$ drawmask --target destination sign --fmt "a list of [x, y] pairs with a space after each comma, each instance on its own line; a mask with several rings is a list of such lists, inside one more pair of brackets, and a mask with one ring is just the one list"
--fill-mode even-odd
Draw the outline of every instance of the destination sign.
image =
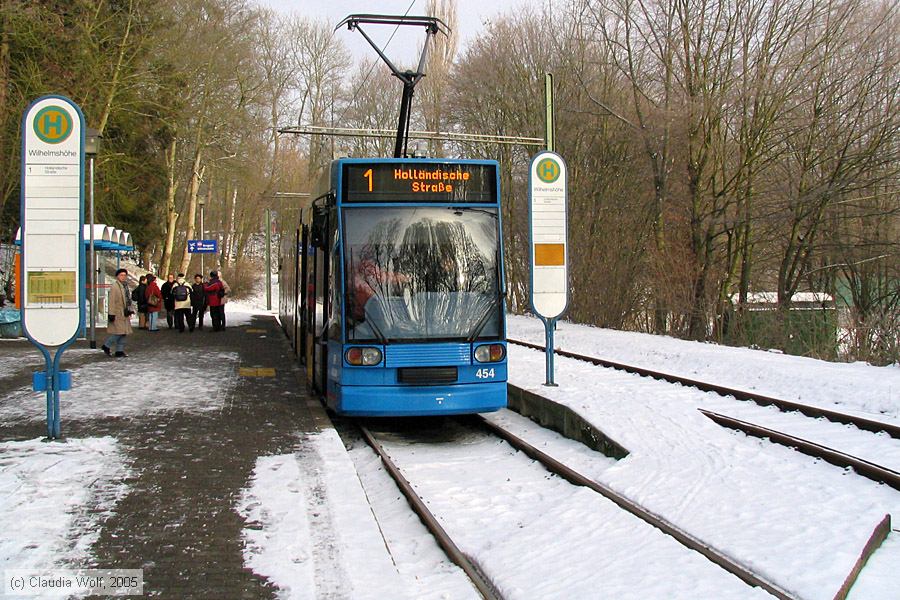
[[400, 163], [394, 162], [344, 163], [342, 174], [342, 201], [347, 202], [426, 202], [449, 203], [496, 203], [498, 198], [496, 165], [463, 163], [426, 163], [421, 161]]

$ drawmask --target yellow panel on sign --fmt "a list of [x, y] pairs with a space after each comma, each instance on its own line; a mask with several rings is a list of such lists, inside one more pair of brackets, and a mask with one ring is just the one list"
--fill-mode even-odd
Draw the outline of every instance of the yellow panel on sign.
[[27, 305], [44, 304], [78, 304], [76, 277], [76, 273], [72, 271], [28, 271], [27, 300]]
[[535, 266], [565, 266], [565, 248], [564, 244], [534, 244], [534, 258]]

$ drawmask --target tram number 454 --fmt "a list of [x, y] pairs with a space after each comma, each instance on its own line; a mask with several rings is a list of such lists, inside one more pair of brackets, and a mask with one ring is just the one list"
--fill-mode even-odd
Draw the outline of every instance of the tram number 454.
[[476, 370], [475, 377], [479, 379], [493, 379], [495, 376], [495, 368], [484, 368]]

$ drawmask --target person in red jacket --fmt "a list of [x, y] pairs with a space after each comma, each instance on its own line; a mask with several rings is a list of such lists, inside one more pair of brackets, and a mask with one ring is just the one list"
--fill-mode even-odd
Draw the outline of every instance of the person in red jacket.
[[217, 271], [211, 271], [209, 281], [204, 286], [204, 290], [207, 300], [213, 327], [213, 331], [223, 331], [225, 327], [224, 308], [224, 301], [225, 289], [221, 281], [219, 280]]
[[162, 306], [162, 294], [160, 289], [156, 282], [156, 277], [151, 274], [147, 274], [147, 286], [146, 290], [148, 321], [148, 330], [152, 332], [159, 331], [157, 324], [158, 315]]

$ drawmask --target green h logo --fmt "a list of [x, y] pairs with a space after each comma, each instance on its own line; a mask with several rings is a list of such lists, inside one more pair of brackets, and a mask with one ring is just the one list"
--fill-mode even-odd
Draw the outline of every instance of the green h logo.
[[33, 129], [38, 138], [46, 143], [57, 144], [66, 140], [72, 132], [73, 124], [71, 116], [64, 108], [57, 106], [48, 106], [39, 111], [35, 117], [33, 123]]
[[558, 162], [553, 158], [547, 158], [541, 159], [536, 168], [538, 178], [545, 183], [552, 183], [556, 181], [561, 174], [561, 168]]

